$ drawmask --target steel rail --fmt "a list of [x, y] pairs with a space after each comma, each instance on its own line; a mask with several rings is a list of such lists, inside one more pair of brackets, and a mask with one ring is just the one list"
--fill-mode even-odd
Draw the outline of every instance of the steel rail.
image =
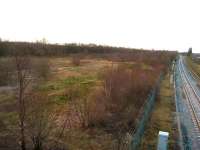
[[[198, 118], [197, 113], [195, 110], [194, 104], [190, 101], [192, 101], [187, 90], [186, 91], [186, 86], [184, 85], [183, 87], [185, 95], [186, 95], [186, 98], [188, 102], [191, 109], [192, 115], [196, 123], [199, 130], [200, 132], [200, 123]], [[199, 100], [200, 98], [196, 93], [195, 89], [194, 89], [189, 81], [189, 80], [185, 72], [185, 69], [184, 71], [182, 64], [181, 66], [181, 62], [179, 62], [179, 71], [181, 75], [182, 80], [183, 79], [185, 79], [186, 82], [185, 82], [192, 90], [194, 94], [197, 99], [197, 100], [200, 104], [200, 100]], [[181, 72], [180, 65], [182, 69], [182, 70]], [[183, 78], [183, 76], [184, 74], [185, 78]], [[182, 73], [183, 71], [183, 74]]]
[[[181, 62], [178, 63], [180, 64], [183, 71], [183, 73], [186, 79], [188, 84], [191, 88], [194, 94], [197, 99], [197, 100], [200, 105], [200, 97], [197, 93], [193, 86], [191, 84], [187, 74], [183, 66], [183, 63]], [[180, 68], [179, 67], [179, 69], [180, 69]], [[182, 75], [182, 74], [181, 73], [181, 75]]]
[[191, 98], [190, 98], [188, 93], [184, 85], [184, 92], [187, 98], [189, 104], [192, 111], [192, 114], [195, 121], [199, 130], [200, 130], [200, 123], [196, 114], [194, 106], [191, 101]]

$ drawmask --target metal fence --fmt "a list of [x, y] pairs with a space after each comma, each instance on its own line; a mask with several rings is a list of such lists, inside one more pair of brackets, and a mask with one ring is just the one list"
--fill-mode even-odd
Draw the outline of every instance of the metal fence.
[[139, 149], [140, 144], [142, 139], [143, 134], [144, 136], [145, 127], [149, 119], [154, 106], [155, 101], [157, 93], [159, 93], [160, 85], [161, 81], [163, 77], [163, 74], [161, 74], [158, 79], [155, 86], [148, 96], [146, 102], [142, 108], [139, 114], [138, 121], [135, 130], [131, 133], [132, 137], [130, 143], [128, 147], [129, 150], [135, 150]]
[[[182, 83], [179, 71], [175, 64], [172, 71], [174, 72], [173, 76], [175, 93], [176, 113], [176, 118], [179, 125], [179, 140], [176, 141], [176, 145], [180, 145], [181, 150], [192, 150], [192, 146], [193, 136], [192, 131], [194, 126], [193, 125], [191, 119], [190, 113], [188, 109], [187, 104], [183, 100], [182, 87]], [[147, 98], [146, 102], [140, 111], [139, 116], [137, 120], [137, 124], [135, 129], [132, 130], [128, 133], [131, 138], [128, 143], [126, 141], [126, 148], [121, 148], [124, 150], [138, 150], [140, 146], [141, 141], [145, 131], [145, 127], [151, 115], [154, 106], [157, 93], [159, 93], [160, 85], [161, 82], [163, 78], [163, 74], [162, 73], [157, 81], [156, 85], [150, 93]]]

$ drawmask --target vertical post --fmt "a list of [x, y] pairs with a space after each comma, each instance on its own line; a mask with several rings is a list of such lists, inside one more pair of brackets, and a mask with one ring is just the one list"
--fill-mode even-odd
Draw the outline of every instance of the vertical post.
[[158, 141], [157, 150], [167, 150], [168, 139], [169, 133], [167, 132], [159, 131], [158, 137]]

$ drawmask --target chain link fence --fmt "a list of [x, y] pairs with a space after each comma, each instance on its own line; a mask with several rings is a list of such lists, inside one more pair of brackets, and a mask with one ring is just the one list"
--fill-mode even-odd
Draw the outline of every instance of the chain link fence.
[[163, 74], [160, 74], [159, 78], [156, 83], [154, 88], [152, 90], [148, 96], [148, 97], [142, 108], [139, 113], [139, 115], [137, 119], [136, 128], [132, 129], [128, 132], [124, 138], [123, 145], [120, 149], [123, 150], [136, 150], [138, 149], [142, 139], [143, 134], [144, 136], [145, 127], [149, 119], [154, 106], [155, 101], [156, 97], [159, 92], [161, 80], [163, 79]]

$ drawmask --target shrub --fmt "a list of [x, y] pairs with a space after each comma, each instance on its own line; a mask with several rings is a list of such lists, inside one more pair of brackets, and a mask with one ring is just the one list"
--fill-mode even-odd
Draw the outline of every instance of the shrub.
[[73, 54], [72, 59], [71, 61], [74, 66], [80, 66], [81, 62], [81, 58], [80, 55], [76, 54], [78, 55], [74, 55]]
[[103, 79], [103, 86], [96, 91], [93, 96], [89, 106], [89, 115], [88, 126], [99, 126], [106, 127], [107, 130], [114, 133], [118, 131], [125, 131], [129, 129], [130, 127], [134, 125], [134, 118], [136, 118], [140, 109], [144, 104], [148, 94], [152, 88], [155, 83], [157, 76], [157, 72], [154, 73], [150, 70], [144, 70], [140, 67], [130, 69], [130, 66], [126, 67], [125, 64], [117, 67], [112, 67], [108, 69], [101, 75]]
[[33, 67], [33, 71], [36, 78], [39, 79], [43, 80], [47, 79], [50, 73], [50, 69], [49, 65], [48, 60], [47, 58], [37, 58], [39, 59], [35, 58], [37, 59], [33, 59], [32, 63]]
[[[52, 133], [52, 131], [55, 126], [54, 122], [55, 118], [53, 114], [51, 114], [46, 107], [46, 105], [48, 102], [49, 101], [46, 95], [34, 93], [30, 93], [29, 96], [29, 100], [26, 104], [27, 114], [25, 122], [26, 124], [27, 139], [29, 138], [32, 144], [32, 149], [37, 150], [47, 149], [46, 147], [50, 146], [49, 145], [50, 139], [50, 135], [54, 137], [55, 138]], [[27, 149], [31, 149], [30, 147]]]
[[12, 64], [10, 59], [8, 58], [3, 58], [5, 59], [0, 59], [0, 86], [4, 86], [9, 84], [13, 81], [11, 80], [13, 76], [14, 71], [13, 73], [13, 68], [14, 68]]

